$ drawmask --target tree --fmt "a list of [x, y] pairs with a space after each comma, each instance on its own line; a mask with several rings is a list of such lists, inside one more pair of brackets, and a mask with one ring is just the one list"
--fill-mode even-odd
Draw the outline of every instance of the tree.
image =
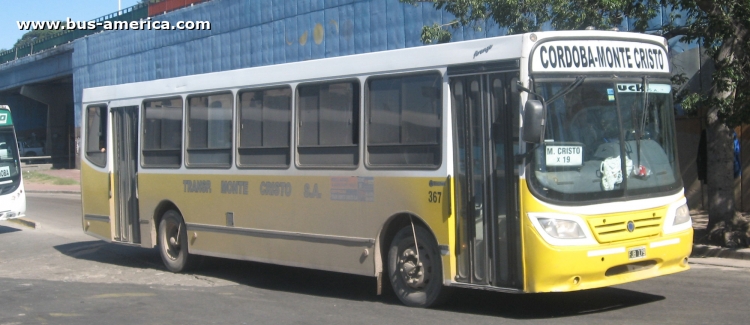
[[[685, 42], [698, 41], [716, 65], [711, 90], [704, 94], [680, 94], [684, 107], [691, 109], [701, 108], [707, 112], [707, 130], [708, 148], [707, 152], [709, 205], [709, 228], [712, 238], [727, 246], [735, 246], [747, 240], [747, 225], [735, 211], [733, 172], [733, 149], [732, 128], [750, 120], [750, 36], [747, 31], [750, 26], [750, 1], [745, 0], [526, 0], [432, 0], [435, 9], [447, 11], [455, 16], [455, 20], [443, 25], [424, 26], [422, 30], [422, 41], [426, 43], [450, 41], [452, 28], [465, 27], [480, 29], [483, 21], [491, 19], [511, 34], [538, 31], [545, 27], [560, 30], [580, 30], [592, 25], [597, 29], [609, 29], [620, 26], [628, 16], [632, 31], [646, 32], [649, 20], [657, 16], [660, 8], [668, 6], [673, 8], [672, 21], [682, 20], [681, 24], [667, 24], [660, 29], [667, 37], [678, 36]], [[410, 0], [400, 0], [412, 4], [426, 1]]]
[[37, 40], [40, 40], [58, 33], [61, 30], [45, 29], [39, 29], [37, 30], [32, 30], [23, 34], [21, 38], [17, 40], [13, 47], [22, 47], [30, 44]]
[[524, 1], [510, 0], [435, 0], [431, 1], [409, 0], [399, 0], [403, 2], [413, 4], [420, 2], [432, 2], [437, 10], [443, 9], [455, 16], [454, 20], [444, 25], [425, 26], [422, 31], [422, 41], [428, 44], [434, 42], [446, 42], [450, 40], [451, 33], [445, 28], [464, 26], [479, 28], [478, 24], [486, 20], [491, 19], [508, 30], [508, 34], [515, 34], [541, 30], [544, 25], [549, 23], [551, 28], [560, 30], [571, 29], [576, 29], [580, 30], [590, 26], [600, 29], [609, 29], [620, 26], [626, 17], [635, 18], [634, 27], [636, 31], [645, 31], [648, 26], [648, 20], [655, 17], [659, 13], [660, 3], [656, 1], [647, 1], [609, 0], [605, 1], [589, 0], [528, 0]]
[[707, 180], [709, 200], [709, 226], [710, 236], [713, 240], [730, 247], [748, 244], [748, 224], [735, 210], [733, 178], [733, 138], [732, 128], [750, 122], [750, 68], [749, 64], [750, 44], [750, 0], [666, 0], [666, 3], [674, 7], [679, 14], [675, 14], [673, 18], [685, 18], [684, 23], [679, 26], [666, 26], [666, 36], [681, 35], [681, 41], [698, 41], [715, 64], [711, 89], [705, 94], [687, 94], [682, 106], [691, 109], [700, 108], [707, 112]]

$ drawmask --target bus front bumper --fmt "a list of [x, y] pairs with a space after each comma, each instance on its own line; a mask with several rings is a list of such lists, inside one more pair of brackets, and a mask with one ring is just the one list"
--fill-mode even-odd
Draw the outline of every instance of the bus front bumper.
[[24, 214], [10, 211], [3, 211], [1, 212], [0, 213], [0, 221], [8, 220], [13, 219], [21, 218], [25, 216]]
[[25, 217], [26, 205], [26, 199], [24, 193], [25, 192], [22, 185], [13, 192], [5, 195], [0, 196], [0, 210], [0, 220], [7, 220]]
[[692, 250], [693, 230], [691, 229], [669, 235], [637, 239], [594, 246], [551, 246], [528, 224], [524, 241], [527, 249], [525, 253], [527, 261], [525, 266], [526, 280], [526, 292], [565, 292], [610, 286], [689, 270], [688, 259]]

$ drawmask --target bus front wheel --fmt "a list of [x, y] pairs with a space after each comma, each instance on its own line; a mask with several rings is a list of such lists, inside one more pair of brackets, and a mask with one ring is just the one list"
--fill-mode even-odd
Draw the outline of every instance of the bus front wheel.
[[176, 273], [188, 270], [194, 263], [195, 258], [188, 253], [188, 241], [186, 227], [182, 217], [176, 210], [169, 210], [163, 216], [159, 225], [158, 242], [160, 254], [165, 265], [168, 270]]
[[[435, 241], [430, 233], [421, 226], [409, 226], [400, 230], [393, 239], [388, 254], [388, 273], [390, 282], [397, 297], [407, 306], [420, 307], [428, 307], [437, 305], [445, 301], [448, 295], [448, 289], [442, 285], [442, 269], [439, 250]], [[417, 244], [415, 247], [415, 235]]]

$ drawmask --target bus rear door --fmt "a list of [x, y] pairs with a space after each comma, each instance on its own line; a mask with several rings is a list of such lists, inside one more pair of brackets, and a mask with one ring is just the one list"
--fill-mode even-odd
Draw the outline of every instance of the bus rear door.
[[140, 243], [140, 225], [138, 205], [137, 176], [138, 146], [138, 106], [112, 108], [113, 136], [113, 146], [114, 172], [113, 177], [114, 215], [114, 240], [119, 242], [134, 243]]

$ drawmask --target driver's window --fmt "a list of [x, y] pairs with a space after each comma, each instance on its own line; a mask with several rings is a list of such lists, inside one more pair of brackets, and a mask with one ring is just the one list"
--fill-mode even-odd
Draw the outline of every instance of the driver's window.
[[106, 151], [107, 145], [107, 106], [89, 106], [86, 110], [86, 132], [85, 155], [88, 160], [95, 165], [101, 167], [105, 167], [107, 159]]
[[599, 85], [589, 85], [583, 84], [565, 96], [566, 118], [568, 141], [582, 143], [587, 156], [593, 155], [601, 144], [619, 141], [619, 134], [618, 119], [613, 89], [608, 89]]

